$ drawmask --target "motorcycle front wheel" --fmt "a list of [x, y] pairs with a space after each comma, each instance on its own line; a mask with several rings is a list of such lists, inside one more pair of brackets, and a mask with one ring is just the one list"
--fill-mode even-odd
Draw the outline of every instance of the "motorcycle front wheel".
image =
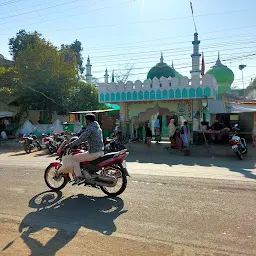
[[44, 179], [47, 186], [53, 191], [58, 191], [64, 188], [66, 185], [68, 181], [67, 177], [62, 174], [58, 174], [56, 169], [55, 166], [50, 164], [46, 169], [44, 175]]
[[102, 186], [100, 187], [103, 192], [107, 195], [110, 196], [115, 197], [123, 193], [125, 190], [127, 186], [127, 177], [125, 172], [121, 169], [114, 167], [111, 166], [111, 167], [105, 170], [104, 173], [105, 175], [109, 176], [113, 176], [117, 179], [117, 183], [115, 187], [106, 187]]

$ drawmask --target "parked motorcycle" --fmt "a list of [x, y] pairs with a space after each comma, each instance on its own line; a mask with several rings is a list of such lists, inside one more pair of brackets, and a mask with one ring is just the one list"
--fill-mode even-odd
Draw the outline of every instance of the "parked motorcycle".
[[46, 147], [48, 150], [49, 154], [53, 154], [56, 153], [62, 142], [66, 139], [65, 135], [61, 134], [61, 135], [56, 134], [48, 136], [44, 135], [43, 134], [42, 142]]
[[125, 147], [123, 142], [121, 141], [119, 137], [115, 137], [113, 138], [108, 138], [105, 140], [104, 141], [104, 152], [107, 153], [120, 151], [126, 149], [126, 147]]
[[243, 155], [247, 153], [248, 151], [246, 142], [244, 138], [240, 138], [240, 137], [236, 135], [237, 133], [240, 129], [238, 128], [238, 124], [234, 124], [236, 125], [232, 128], [232, 131], [230, 137], [230, 143], [232, 147], [233, 152], [235, 153], [240, 160], [243, 160]]
[[[102, 157], [90, 162], [85, 161], [80, 163], [82, 173], [85, 180], [82, 184], [85, 186], [90, 186], [95, 188], [99, 188], [106, 194], [110, 196], [117, 196], [124, 192], [126, 188], [127, 184], [127, 176], [129, 176], [128, 172], [126, 168], [126, 164], [125, 159], [129, 153], [125, 150], [106, 154]], [[69, 173], [62, 173], [58, 171], [62, 165], [62, 157], [68, 154], [72, 154], [72, 155], [84, 152], [84, 151], [78, 148], [74, 148], [72, 149], [66, 146], [66, 142], [63, 142], [59, 149], [57, 153], [58, 157], [55, 162], [50, 163], [46, 169], [44, 175], [44, 179], [46, 184], [50, 189], [54, 191], [58, 191], [62, 189], [66, 186], [68, 182], [72, 182], [72, 178], [71, 178]], [[74, 186], [77, 183], [73, 183]]]
[[36, 148], [39, 150], [41, 150], [42, 149], [38, 139], [36, 135], [31, 134], [30, 133], [27, 137], [24, 133], [23, 137], [20, 138], [20, 143], [23, 144], [23, 147], [25, 151], [27, 154], [31, 153], [32, 150]]

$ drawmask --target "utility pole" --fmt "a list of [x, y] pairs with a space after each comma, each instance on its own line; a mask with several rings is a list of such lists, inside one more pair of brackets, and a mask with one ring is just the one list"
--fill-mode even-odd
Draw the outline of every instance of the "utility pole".
[[244, 100], [245, 98], [245, 90], [244, 86], [243, 73], [243, 69], [247, 66], [243, 64], [242, 64], [240, 65], [239, 66], [240, 71], [241, 69], [242, 75], [242, 80], [243, 88]]

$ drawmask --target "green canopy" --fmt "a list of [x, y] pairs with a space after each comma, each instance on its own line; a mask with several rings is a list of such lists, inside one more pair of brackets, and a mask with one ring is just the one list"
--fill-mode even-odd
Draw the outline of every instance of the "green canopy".
[[105, 103], [105, 107], [106, 106], [110, 109], [120, 110], [120, 106], [116, 104]]

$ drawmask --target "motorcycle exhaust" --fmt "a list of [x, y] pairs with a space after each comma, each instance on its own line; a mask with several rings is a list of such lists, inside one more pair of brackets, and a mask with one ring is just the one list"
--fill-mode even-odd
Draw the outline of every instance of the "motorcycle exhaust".
[[[94, 183], [93, 185], [101, 186], [106, 187], [112, 187], [116, 186], [117, 182], [117, 179], [113, 177], [109, 177], [99, 176], [98, 177], [97, 176], [93, 182]], [[90, 183], [92, 183], [91, 181]]]

